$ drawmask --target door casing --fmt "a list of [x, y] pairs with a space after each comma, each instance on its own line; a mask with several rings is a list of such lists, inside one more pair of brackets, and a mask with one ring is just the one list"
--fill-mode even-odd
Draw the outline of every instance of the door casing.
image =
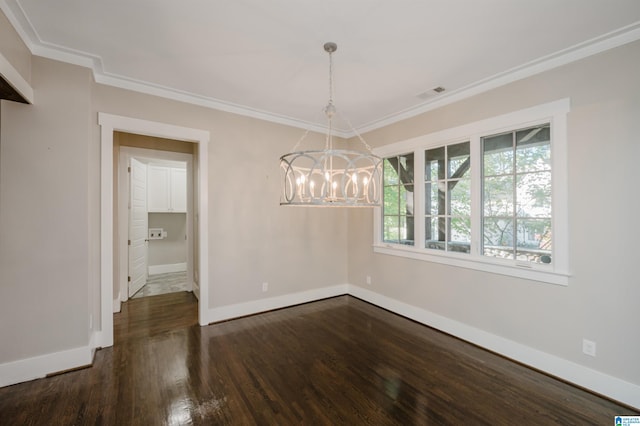
[[209, 324], [208, 229], [208, 184], [209, 180], [208, 161], [208, 145], [210, 138], [209, 131], [98, 112], [98, 122], [100, 129], [100, 275], [99, 293], [100, 305], [100, 323], [99, 330], [92, 330], [91, 346], [95, 348], [113, 346], [114, 271], [114, 152], [113, 135], [116, 131], [190, 142], [197, 144], [197, 186], [197, 209], [194, 213], [198, 216], [197, 231], [198, 255], [196, 277], [199, 284], [200, 299], [198, 305], [198, 317], [200, 325]]

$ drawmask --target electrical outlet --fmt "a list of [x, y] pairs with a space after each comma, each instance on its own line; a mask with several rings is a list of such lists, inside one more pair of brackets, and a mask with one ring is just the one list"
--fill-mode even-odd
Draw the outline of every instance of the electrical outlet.
[[366, 283], [367, 285], [371, 285], [372, 283], [371, 276], [366, 276]]
[[262, 285], [262, 290], [263, 292], [267, 292], [268, 290], [268, 282], [263, 282]]
[[584, 354], [594, 357], [596, 356], [596, 342], [585, 339], [583, 339], [583, 343], [582, 348]]

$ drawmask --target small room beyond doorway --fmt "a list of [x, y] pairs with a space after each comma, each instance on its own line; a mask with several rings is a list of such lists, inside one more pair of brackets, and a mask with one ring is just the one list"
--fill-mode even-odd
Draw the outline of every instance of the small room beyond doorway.
[[118, 160], [118, 222], [119, 247], [117, 271], [118, 302], [125, 302], [130, 299], [182, 291], [193, 292], [197, 298], [199, 293], [194, 274], [195, 243], [193, 214], [195, 210], [193, 184], [193, 143], [177, 141], [126, 133], [114, 132], [114, 147]]

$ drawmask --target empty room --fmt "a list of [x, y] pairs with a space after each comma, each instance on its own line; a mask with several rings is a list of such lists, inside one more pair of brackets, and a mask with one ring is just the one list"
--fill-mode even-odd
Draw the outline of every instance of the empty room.
[[640, 424], [640, 281], [638, 274], [640, 145], [640, 3], [635, 0], [324, 1], [109, 2], [0, 0], [0, 425], [367, 424]]

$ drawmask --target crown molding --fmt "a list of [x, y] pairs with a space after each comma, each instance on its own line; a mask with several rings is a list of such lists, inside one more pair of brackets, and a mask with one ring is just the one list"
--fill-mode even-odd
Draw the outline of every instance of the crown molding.
[[[327, 127], [291, 117], [230, 102], [148, 82], [106, 72], [100, 57], [84, 52], [71, 49], [42, 41], [17, 0], [0, 0], [0, 8], [5, 14], [33, 55], [90, 68], [97, 83], [196, 105], [316, 132], [323, 133], [327, 132]], [[350, 130], [333, 129], [335, 135], [346, 139], [378, 129], [493, 89], [599, 53], [640, 39], [640, 21], [627, 26], [497, 74], [416, 105], [390, 114]]]
[[357, 129], [359, 133], [366, 133], [453, 103], [519, 80], [550, 70], [635, 41], [640, 40], [640, 21], [633, 24], [576, 45], [502, 72], [482, 80], [452, 91], [420, 104], [388, 115], [377, 120], [372, 121], [361, 126]]

